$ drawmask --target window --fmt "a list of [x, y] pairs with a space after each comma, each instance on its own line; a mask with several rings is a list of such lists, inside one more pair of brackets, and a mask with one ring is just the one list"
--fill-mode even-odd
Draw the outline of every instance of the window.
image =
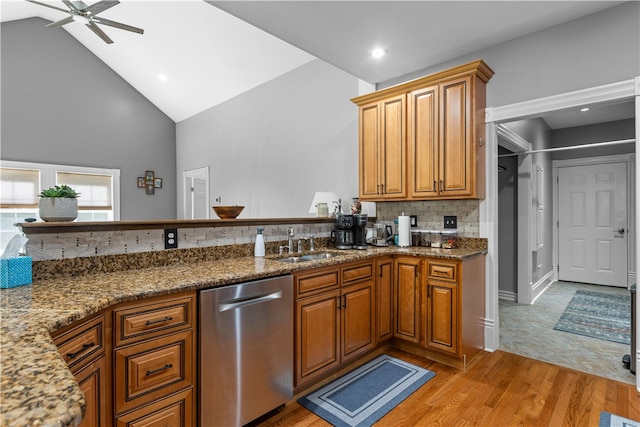
[[0, 161], [0, 247], [4, 248], [9, 239], [19, 231], [13, 224], [23, 222], [27, 218], [35, 218], [39, 220], [38, 211], [38, 195], [42, 189], [64, 184], [70, 186], [79, 193], [78, 206], [79, 211], [77, 221], [108, 221], [119, 220], [119, 170], [71, 166], [30, 163], [7, 161]]

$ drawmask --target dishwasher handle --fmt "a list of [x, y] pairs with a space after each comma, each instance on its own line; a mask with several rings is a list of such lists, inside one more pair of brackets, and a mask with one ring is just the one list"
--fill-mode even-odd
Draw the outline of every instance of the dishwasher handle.
[[218, 303], [219, 312], [222, 312], [260, 303], [282, 298], [282, 290], [280, 290], [267, 294], [257, 295], [229, 300]]

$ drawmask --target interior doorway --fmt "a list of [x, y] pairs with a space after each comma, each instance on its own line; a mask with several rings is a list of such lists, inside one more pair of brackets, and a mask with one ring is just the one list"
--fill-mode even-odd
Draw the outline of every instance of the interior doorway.
[[183, 192], [184, 196], [183, 207], [183, 214], [185, 219], [210, 219], [209, 205], [209, 166], [183, 172]]

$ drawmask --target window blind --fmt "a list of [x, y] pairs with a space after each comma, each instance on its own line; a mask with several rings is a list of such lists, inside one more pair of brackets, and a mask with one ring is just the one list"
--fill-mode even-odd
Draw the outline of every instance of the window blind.
[[112, 175], [88, 174], [84, 173], [56, 172], [56, 178], [57, 185], [67, 185], [80, 194], [78, 201], [78, 210], [112, 210]]
[[38, 208], [38, 203], [39, 185], [40, 175], [39, 170], [27, 169], [0, 168], [0, 208]]

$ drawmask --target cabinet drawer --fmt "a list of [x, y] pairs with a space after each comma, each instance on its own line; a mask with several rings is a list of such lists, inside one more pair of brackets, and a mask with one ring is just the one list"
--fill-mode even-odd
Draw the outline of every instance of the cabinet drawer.
[[429, 278], [436, 278], [442, 280], [457, 281], [457, 263], [448, 263], [440, 261], [436, 263], [430, 262], [428, 265], [428, 274], [427, 272]]
[[193, 421], [193, 392], [191, 388], [176, 394], [117, 418], [116, 423], [116, 427], [189, 427], [195, 425]]
[[105, 315], [101, 314], [54, 338], [54, 342], [58, 348], [58, 350], [70, 368], [79, 366], [82, 361], [86, 361], [90, 358], [104, 352], [105, 340]]
[[193, 380], [193, 340], [192, 331], [183, 331], [175, 334], [119, 349], [115, 353], [115, 413], [122, 413], [134, 408], [190, 386]]
[[332, 268], [330, 269], [326, 269], [314, 270], [294, 275], [294, 281], [296, 292], [296, 296], [307, 295], [323, 291], [339, 288], [339, 272], [337, 268]]
[[370, 278], [373, 277], [373, 261], [368, 261], [368, 262], [351, 265], [342, 268], [342, 283], [345, 284], [352, 282]]
[[193, 296], [182, 297], [160, 300], [162, 301], [127, 306], [114, 310], [114, 338], [116, 347], [163, 335], [192, 327], [195, 307]]

